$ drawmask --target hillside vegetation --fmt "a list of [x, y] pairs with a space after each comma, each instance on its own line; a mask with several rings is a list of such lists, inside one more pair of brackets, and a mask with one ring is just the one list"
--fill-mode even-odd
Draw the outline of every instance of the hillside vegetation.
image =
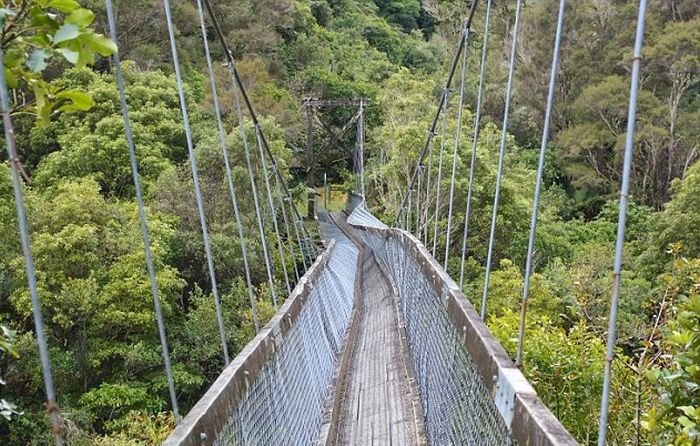
[[[116, 48], [108, 39], [104, 3], [100, 0], [0, 0], [1, 43], [11, 97], [38, 279], [53, 370], [67, 438], [72, 445], [158, 445], [174, 426], [169, 404], [117, 90], [109, 57]], [[696, 0], [651, 0], [648, 12], [620, 310], [608, 442], [617, 445], [691, 445], [700, 443], [700, 162], [700, 6]], [[638, 2], [631, 0], [569, 0], [539, 226], [523, 370], [545, 403], [582, 444], [596, 444], [622, 157], [626, 127], [631, 59]], [[368, 204], [388, 224], [396, 215], [437, 105], [469, 5], [455, 0], [211, 0], [267, 137], [299, 203], [306, 193], [306, 117], [302, 105], [305, 98], [368, 98], [366, 154]], [[197, 214], [162, 3], [157, 0], [117, 0], [115, 4], [119, 41], [146, 199], [154, 255], [181, 411], [188, 411], [223, 369], [216, 317]], [[536, 165], [542, 127], [558, 0], [525, 1], [499, 217], [487, 323], [509, 353], [514, 355]], [[237, 353], [254, 335], [239, 241], [225, 181], [195, 1], [172, 1], [201, 178], [231, 353]], [[45, 399], [6, 153], [0, 154], [0, 354], [0, 444], [45, 445], [53, 443], [43, 403]], [[494, 0], [483, 123], [479, 140], [465, 294], [480, 306], [515, 8], [514, 1]], [[273, 313], [232, 95], [221, 47], [209, 29], [220, 95], [261, 316], [267, 321]], [[468, 54], [467, 99], [457, 168], [455, 233], [462, 235], [485, 4], [479, 4]], [[336, 146], [317, 155], [316, 168], [340, 188], [350, 186], [352, 159]], [[338, 128], [357, 111], [352, 107], [322, 109], [322, 119]], [[451, 238], [449, 272], [459, 278], [462, 236]], [[452, 148], [457, 124], [453, 98], [444, 145]], [[444, 247], [447, 209], [440, 209], [438, 246]], [[50, 41], [64, 23], [73, 23], [72, 34]], [[314, 128], [319, 149], [329, 138], [322, 128]], [[351, 130], [339, 144], [352, 148], [356, 137]], [[278, 295], [287, 293], [279, 276]]]

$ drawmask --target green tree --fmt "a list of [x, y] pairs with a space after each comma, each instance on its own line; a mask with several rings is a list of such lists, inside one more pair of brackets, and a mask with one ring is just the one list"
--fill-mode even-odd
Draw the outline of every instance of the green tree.
[[[578, 323], [567, 332], [546, 316], [533, 314], [528, 318], [527, 331], [524, 347], [524, 365], [523, 372], [544, 402], [575, 438], [583, 444], [595, 444], [597, 431], [605, 353], [605, 346], [602, 340], [587, 329], [584, 323]], [[628, 428], [635, 414], [626, 403], [626, 396], [623, 389], [630, 377], [621, 364], [628, 359], [619, 355], [615, 365], [613, 388], [610, 415], [609, 444], [629, 444], [635, 432]], [[488, 326], [510, 355], [514, 356], [519, 322], [519, 314], [508, 310], [502, 316], [490, 318]]]
[[700, 217], [700, 163], [696, 163], [691, 167], [683, 180], [677, 180], [672, 184], [673, 198], [667, 203], [666, 208], [661, 215], [657, 233], [658, 241], [652, 255], [656, 256], [671, 243], [681, 243], [683, 254], [693, 258], [700, 257], [700, 229], [696, 223]]
[[[62, 78], [52, 83], [89, 90], [97, 104], [89, 113], [75, 112], [63, 114], [46, 127], [33, 129], [29, 142], [31, 149], [25, 152], [29, 161], [37, 164], [34, 180], [40, 188], [48, 188], [65, 179], [80, 178], [89, 176], [98, 182], [102, 193], [109, 196], [133, 197], [133, 186], [117, 90], [111, 73], [103, 75], [84, 69], [67, 71]], [[174, 79], [159, 72], [141, 73], [129, 64], [124, 64], [130, 113], [140, 165], [139, 170], [147, 191], [162, 172], [186, 158], [186, 143]], [[195, 126], [201, 109], [195, 106], [192, 110]], [[187, 88], [190, 102], [196, 103], [193, 89]]]
[[647, 411], [643, 425], [659, 444], [683, 446], [696, 444], [700, 439], [700, 354], [700, 291], [697, 286], [700, 281], [700, 259], [686, 259], [678, 256], [674, 261], [670, 272], [665, 277], [670, 292], [668, 298], [672, 304], [671, 319], [663, 329], [664, 337], [661, 351], [664, 364], [652, 368], [647, 374], [650, 383], [657, 392], [657, 403]]
[[[107, 201], [101, 194], [96, 183], [90, 179], [61, 183], [43, 194], [30, 193], [33, 247], [36, 271], [50, 346], [63, 346], [54, 364], [55, 375], [64, 395], [94, 394], [101, 385], [128, 386], [132, 393], [140, 388], [150, 396], [142, 401], [163, 401], [153, 395], [164, 395], [165, 388], [154, 384], [160, 377], [160, 358], [148, 278], [146, 274], [143, 245], [138, 229], [136, 208], [133, 204]], [[157, 265], [157, 276], [166, 320], [172, 320], [175, 303], [181, 292], [184, 283], [176, 270], [164, 264], [163, 259], [167, 258], [173, 231], [168, 220], [152, 215], [150, 222], [153, 250]], [[11, 364], [10, 383], [16, 389], [24, 389], [22, 401], [41, 401], [41, 386], [34, 388], [38, 367], [34, 342], [30, 342], [19, 361]], [[17, 322], [27, 329], [30, 325], [31, 309], [21, 258], [17, 256], [9, 265], [13, 274], [13, 290], [10, 299]], [[94, 411], [92, 415], [99, 425], [108, 420]], [[83, 404], [89, 410], [96, 409], [89, 403], [91, 396]], [[131, 388], [130, 383], [141, 383]]]
[[95, 32], [91, 25], [95, 17], [93, 12], [80, 6], [76, 0], [11, 0], [0, 4], [0, 25], [2, 29], [0, 44], [3, 50], [7, 84], [19, 95], [14, 112], [29, 112], [35, 114], [42, 124], [47, 124], [53, 112], [75, 110], [88, 110], [93, 104], [91, 97], [83, 90], [62, 88], [49, 84], [41, 74], [50, 66], [67, 62], [78, 67], [94, 64], [97, 55], [108, 56], [116, 51], [116, 45], [106, 37]]

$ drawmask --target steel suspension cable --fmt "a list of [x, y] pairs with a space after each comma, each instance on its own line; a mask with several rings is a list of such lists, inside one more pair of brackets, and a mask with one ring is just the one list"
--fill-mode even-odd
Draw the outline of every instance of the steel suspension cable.
[[286, 287], [289, 295], [292, 290], [287, 269], [285, 252], [281, 235], [277, 219], [277, 213], [272, 196], [272, 192], [269, 181], [267, 164], [264, 151], [260, 137], [261, 130], [257, 125], [254, 129], [256, 138], [256, 143], [259, 150], [259, 154], [261, 163], [262, 175], [264, 179], [264, 183], [271, 215], [271, 219], [273, 223], [273, 229], [275, 233], [277, 241], [277, 246], [279, 253]]
[[433, 133], [428, 136], [429, 140], [427, 169], [426, 176], [426, 183], [425, 200], [423, 221], [424, 227], [423, 238], [422, 238], [424, 246], [428, 246], [429, 228], [429, 214], [431, 191], [431, 174], [433, 161], [434, 135]]
[[360, 108], [357, 126], [358, 155], [359, 185], [359, 189], [364, 201], [366, 197], [364, 166], [364, 151], [365, 129], [365, 123], [364, 98], [360, 98]]
[[449, 88], [446, 88], [444, 94], [444, 109], [442, 117], [441, 138], [441, 144], [438, 165], [438, 171], [435, 185], [436, 189], [435, 196], [434, 231], [433, 237], [432, 256], [435, 257], [437, 251], [438, 235], [438, 228], [441, 192], [441, 186], [444, 156], [446, 145], [447, 111], [449, 103]]
[[[166, 330], [161, 305], [159, 288], [157, 283], [154, 263], [142, 189], [135, 148], [134, 137], [130, 119], [120, 55], [117, 50], [113, 56], [113, 61], [119, 94], [122, 116], [124, 124], [125, 133], [137, 203], [141, 231], [145, 250], [146, 264], [150, 282], [158, 330], [159, 334], [171, 405], [176, 422], [178, 422], [180, 417], [167, 338]], [[111, 39], [118, 43], [118, 37], [114, 15], [112, 0], [105, 0], [106, 10]]]
[[217, 282], [207, 224], [195, 155], [194, 146], [187, 105], [182, 78], [170, 5], [169, 0], [163, 0], [170, 44], [179, 97], [180, 105], [184, 126], [192, 176], [194, 185], [195, 196], [203, 238], [208, 268], [216, 310], [216, 314], [224, 359], [225, 364], [228, 365], [230, 361], [223, 318], [222, 308], [219, 296]]
[[519, 367], [522, 363], [524, 337], [525, 333], [527, 309], [530, 287], [530, 282], [533, 266], [534, 248], [539, 205], [549, 134], [559, 61], [560, 46], [564, 20], [566, 0], [560, 0], [553, 54], [544, 122], [536, 180], [526, 261], [519, 327], [519, 332], [515, 365]]
[[262, 211], [259, 201], [254, 169], [245, 126], [245, 121], [241, 105], [241, 100], [238, 87], [233, 77], [233, 73], [231, 69], [231, 64], [228, 65], [232, 78], [232, 85], [236, 114], [238, 121], [239, 131], [243, 146], [247, 170], [250, 182], [251, 192], [255, 210], [257, 225], [262, 247], [265, 266], [273, 304], [276, 312], [278, 308], [278, 303], [273, 271], [266, 237]]
[[[234, 83], [238, 88], [254, 125], [259, 126], [258, 117], [245, 89], [235, 65], [233, 54], [227, 44], [226, 39], [222, 31], [214, 10], [209, 0], [203, 0], [205, 6], [209, 15], [229, 65], [229, 69]], [[261, 132], [260, 136], [265, 150], [271, 161], [273, 169], [278, 177], [283, 190], [290, 202], [290, 206], [295, 217], [301, 225], [304, 236], [304, 242], [307, 246], [308, 252], [315, 256], [319, 253], [319, 249], [313, 241], [294, 202], [288, 186], [271, 151], [265, 135]]]
[[489, 288], [490, 276], [491, 271], [497, 219], [501, 185], [506, 147], [509, 114], [512, 91], [512, 86], [516, 55], [522, 0], [517, 0], [511, 52], [505, 102], [504, 115], [500, 145], [499, 158], [493, 207], [486, 266], [484, 287], [481, 308], [481, 316], [484, 320], [486, 316], [486, 306]]
[[486, 68], [490, 20], [492, 8], [492, 0], [487, 0], [485, 22], [482, 48], [481, 61], [476, 111], [472, 141], [472, 147], [466, 204], [465, 218], [462, 245], [460, 268], [460, 289], [462, 289], [464, 284], [465, 265], [471, 213], [472, 198], [477, 156], [478, 141], [480, 129]]
[[408, 200], [406, 216], [406, 225], [405, 230], [408, 232], [412, 232], [412, 215], [411, 217], [412, 211], [412, 198], [414, 190], [411, 187], [408, 191]]
[[260, 329], [260, 321], [258, 316], [257, 307], [251, 275], [246, 242], [239, 208], [235, 184], [233, 179], [228, 152], [228, 147], [217, 90], [216, 81], [206, 29], [206, 25], [201, 0], [197, 0], [197, 5], [208, 71], [219, 138], [220, 145], [223, 157], [227, 183], [241, 248], [246, 283], [256, 334]]
[[608, 334], [606, 346], [606, 356], [598, 438], [598, 446], [605, 446], [607, 429], [612, 366], [616, 341], [617, 317], [621, 280], [628, 200], [630, 187], [631, 171], [634, 147], [634, 138], [642, 52], [647, 4], [647, 0], [640, 0], [635, 40], [630, 92], [625, 149], [620, 196], [619, 211], [613, 281], [613, 289], [610, 308]]
[[420, 239], [421, 227], [421, 218], [422, 214], [421, 210], [422, 188], [423, 178], [425, 170], [422, 164], [418, 166], [418, 175], [416, 197], [416, 229], [415, 236]]
[[[291, 257], [293, 261], [293, 266], [297, 283], [301, 277], [298, 267], [296, 255], [294, 249], [294, 238], [290, 228], [290, 225], [285, 207], [285, 203], [278, 177], [275, 174], [275, 185], [277, 193], [276, 195], [278, 200], [283, 220], [283, 222], [288, 239], [288, 243]], [[300, 254], [302, 251], [298, 231], [296, 231], [296, 239], [299, 243]]]
[[16, 147], [14, 128], [11, 116], [11, 110], [8, 89], [5, 76], [4, 63], [4, 52], [0, 46], [0, 104], [2, 108], [3, 125], [5, 134], [4, 136], [10, 168], [19, 230], [27, 277], [32, 309], [43, 379], [47, 401], [46, 408], [51, 421], [55, 445], [60, 446], [64, 445], [59, 407], [57, 403], [42, 313], [32, 253], [30, 236], [21, 181], [19, 171], [19, 159]]
[[[294, 218], [293, 225], [299, 249], [301, 254], [302, 262], [306, 271], [310, 265], [307, 264], [306, 252], [304, 247], [306, 242], [299, 230], [299, 221], [296, 219], [300, 218], [298, 214], [294, 214], [290, 217]], [[293, 199], [289, 196], [283, 196], [282, 200], [289, 202], [292, 209], [294, 209]]]
[[[419, 155], [418, 162], [410, 180], [408, 189], [414, 189], [417, 178], [418, 165], [422, 164], [425, 160], [430, 142], [439, 122], [440, 116], [443, 111], [443, 107], [448, 97], [443, 93], [429, 131], [427, 139]], [[448, 76], [445, 85], [445, 91], [449, 89], [456, 71], [460, 55], [464, 49], [464, 39], [460, 38], [451, 63]], [[464, 28], [469, 28], [473, 19], [478, 0], [472, 0], [472, 2]], [[397, 225], [406, 207], [408, 195], [405, 195], [403, 201], [400, 206], [396, 217], [393, 223], [394, 227]]]
[[450, 190], [448, 204], [448, 215], [446, 235], [444, 263], [443, 264], [446, 271], [448, 270], [448, 263], [450, 246], [452, 218], [453, 213], [456, 175], [457, 161], [459, 149], [461, 144], [462, 124], [462, 116], [465, 100], [465, 85], [467, 73], [467, 61], [468, 51], [467, 51], [469, 39], [471, 32], [470, 28], [465, 28], [463, 33], [464, 45], [465, 48], [462, 55], [461, 77], [459, 103], [457, 111], [457, 122], [452, 160], [452, 165], [450, 183]]

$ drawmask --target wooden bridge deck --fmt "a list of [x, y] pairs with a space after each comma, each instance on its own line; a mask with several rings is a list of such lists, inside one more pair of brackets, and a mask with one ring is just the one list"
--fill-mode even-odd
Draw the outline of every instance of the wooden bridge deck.
[[[361, 273], [357, 277], [356, 294], [356, 316], [351, 329], [345, 354], [350, 355], [348, 372], [337, 385], [343, 386], [338, 394], [341, 401], [334, 441], [338, 445], [420, 445], [426, 443], [422, 416], [412, 384], [410, 366], [406, 359], [408, 354], [407, 347], [400, 328], [399, 314], [396, 307], [397, 301], [392, 285], [382, 271], [370, 250], [366, 248], [359, 265]], [[362, 244], [359, 234], [343, 221], [336, 219], [343, 232], [347, 233], [357, 244]]]

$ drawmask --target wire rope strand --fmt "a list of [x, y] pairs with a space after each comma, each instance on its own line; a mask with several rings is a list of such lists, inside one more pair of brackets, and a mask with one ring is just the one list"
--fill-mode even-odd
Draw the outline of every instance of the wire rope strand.
[[[413, 189], [417, 178], [418, 165], [423, 164], [430, 142], [431, 134], [435, 132], [439, 121], [440, 115], [443, 110], [443, 102], [447, 99], [443, 93], [429, 131], [428, 137], [419, 154], [418, 161], [409, 182], [408, 189]], [[452, 82], [458, 63], [461, 52], [466, 49], [464, 46], [465, 40], [460, 38], [451, 63], [448, 76], [444, 87], [448, 89]], [[475, 13], [478, 0], [472, 0], [467, 19], [466, 19], [464, 28], [470, 28]], [[393, 224], [397, 225], [406, 206], [408, 196], [406, 195], [401, 203]]]
[[633, 59], [625, 148], [619, 210], [613, 280], [613, 289], [610, 308], [608, 334], [606, 346], [606, 356], [598, 438], [598, 446], [605, 446], [608, 420], [608, 416], [613, 357], [616, 341], [616, 329], [625, 236], [628, 199], [630, 187], [631, 171], [634, 146], [634, 138], [642, 52], [647, 4], [647, 0], [640, 0]]
[[212, 293], [214, 298], [218, 325], [225, 365], [228, 365], [230, 361], [223, 318], [223, 314], [219, 294], [208, 231], [196, 160], [187, 104], [182, 79], [170, 4], [169, 0], [163, 0], [171, 50], [177, 85], [180, 104], [185, 132], [188, 151], [195, 192], [196, 201], [203, 238], [208, 267], [212, 288]]
[[[224, 55], [229, 63], [229, 67], [234, 85], [236, 85], [244, 102], [254, 124], [259, 124], [256, 112], [251, 103], [244, 85], [239, 76], [232, 53], [228, 46], [213, 8], [209, 0], [203, 0], [205, 6], [209, 14], [213, 26], [224, 51]], [[290, 202], [290, 206], [295, 217], [301, 226], [304, 234], [304, 243], [307, 247], [309, 253], [314, 256], [320, 252], [320, 249], [312, 239], [310, 233], [304, 224], [303, 220], [294, 202], [288, 186], [271, 151], [263, 132], [260, 136], [266, 152], [271, 161], [272, 166], [274, 171], [278, 177], [283, 190]]]
[[457, 122], [452, 160], [450, 183], [450, 188], [448, 204], [448, 213], [444, 260], [443, 264], [446, 271], [448, 270], [448, 263], [450, 246], [452, 219], [454, 205], [455, 185], [457, 165], [457, 161], [459, 150], [461, 144], [462, 122], [462, 117], [465, 100], [465, 85], [467, 73], [467, 61], [468, 51], [467, 51], [469, 39], [471, 32], [470, 28], [465, 28], [463, 33], [464, 45], [464, 50], [462, 56], [462, 61], [459, 103], [457, 111]]
[[449, 87], [446, 87], [444, 93], [444, 106], [441, 133], [441, 144], [438, 165], [438, 171], [435, 185], [436, 189], [435, 198], [434, 233], [432, 252], [432, 256], [435, 257], [437, 251], [438, 237], [438, 228], [440, 204], [442, 175], [445, 149], [447, 145], [445, 141], [447, 124], [447, 111], [449, 103]]
[[478, 140], [481, 122], [481, 115], [483, 102], [484, 82], [485, 81], [489, 31], [492, 6], [492, 0], [487, 0], [483, 42], [482, 45], [482, 51], [476, 111], [474, 126], [474, 131], [472, 141], [472, 147], [466, 204], [465, 218], [460, 267], [460, 277], [459, 281], [460, 289], [462, 289], [464, 284], [465, 265], [471, 212], [473, 189], [477, 156]]
[[[275, 186], [277, 191], [276, 196], [278, 200], [287, 238], [287, 242], [292, 260], [296, 281], [298, 282], [301, 277], [297, 263], [297, 259], [294, 247], [294, 238], [291, 232], [289, 221], [285, 207], [285, 203], [278, 177], [275, 174]], [[298, 238], [298, 231], [297, 233], [297, 240]]]
[[512, 94], [512, 86], [516, 55], [522, 0], [517, 0], [511, 52], [505, 102], [504, 114], [501, 138], [500, 143], [499, 158], [493, 207], [485, 274], [485, 279], [481, 307], [481, 318], [485, 320], [486, 314], [486, 308], [492, 264], [494, 244], [500, 194], [501, 184], [506, 147], [508, 124], [510, 105]]
[[262, 175], [264, 179], [264, 184], [271, 214], [271, 219], [273, 223], [273, 229], [275, 233], [277, 241], [277, 246], [279, 253], [286, 287], [289, 295], [293, 289], [291, 287], [286, 264], [285, 252], [277, 219], [277, 212], [273, 201], [271, 188], [268, 176], [268, 169], [264, 151], [260, 137], [260, 128], [257, 124], [254, 128], [256, 139], [256, 144], [259, 150], [259, 154], [261, 163]]
[[208, 39], [206, 31], [206, 24], [201, 0], [197, 0], [197, 5], [203, 42], [209, 77], [217, 126], [229, 193], [231, 200], [232, 208], [240, 243], [241, 250], [248, 296], [251, 308], [256, 334], [260, 329], [260, 323], [251, 275], [247, 247], [238, 202], [235, 184], [228, 154], [228, 145], [226, 141], [226, 132], [224, 128], [216, 83], [216, 81]]
[[[147, 269], [154, 303], [154, 307], [168, 386], [171, 405], [176, 422], [180, 419], [179, 411], [164, 320], [161, 307], [159, 287], [157, 283], [154, 263], [142, 189], [135, 147], [133, 131], [131, 124], [124, 80], [119, 52], [114, 52], [113, 61], [119, 94], [122, 116], [124, 124], [126, 142], [128, 148], [133, 180], [137, 202], [141, 233], [143, 238]], [[117, 42], [118, 38], [114, 15], [112, 0], [105, 0], [106, 10], [110, 35], [113, 41]]]
[[426, 177], [426, 183], [425, 200], [423, 221], [425, 225], [423, 235], [423, 242], [424, 246], [428, 246], [428, 239], [430, 230], [429, 219], [429, 214], [431, 191], [431, 181], [433, 158], [433, 141], [435, 136], [432, 132], [429, 136], [428, 157]]
[[[0, 97], [5, 135], [5, 141], [11, 173], [18, 225], [24, 258], [32, 309], [43, 379], [47, 401], [46, 408], [50, 417], [55, 444], [59, 446], [64, 445], [59, 408], [57, 403], [42, 313], [33, 259], [29, 229], [26, 213], [24, 197], [18, 168], [19, 160], [16, 148], [15, 134], [11, 114], [9, 95], [4, 69], [0, 69]], [[4, 67], [4, 52], [0, 46], [0, 68]]]
[[415, 236], [420, 239], [422, 221], [421, 217], [423, 213], [421, 210], [422, 186], [424, 173], [425, 171], [424, 167], [421, 163], [419, 166], [419, 171], [417, 184], [416, 199], [416, 231]]
[[275, 287], [274, 276], [265, 231], [263, 218], [258, 196], [258, 191], [254, 175], [254, 171], [252, 161], [247, 134], [245, 127], [245, 121], [241, 105], [241, 100], [238, 86], [236, 82], [233, 70], [233, 65], [229, 62], [228, 66], [232, 79], [232, 87], [236, 112], [241, 140], [243, 145], [247, 168], [256, 215], [256, 220], [263, 250], [264, 261], [273, 304], [276, 312], [278, 308], [278, 302]]
[[532, 273], [538, 212], [542, 185], [542, 181], [545, 163], [555, 90], [559, 60], [560, 45], [564, 21], [564, 16], [566, 0], [560, 0], [553, 54], [544, 122], [536, 180], [527, 253], [521, 308], [517, 349], [515, 365], [519, 367], [522, 363], [524, 338], [525, 333], [527, 309], [530, 287], [530, 281]]

